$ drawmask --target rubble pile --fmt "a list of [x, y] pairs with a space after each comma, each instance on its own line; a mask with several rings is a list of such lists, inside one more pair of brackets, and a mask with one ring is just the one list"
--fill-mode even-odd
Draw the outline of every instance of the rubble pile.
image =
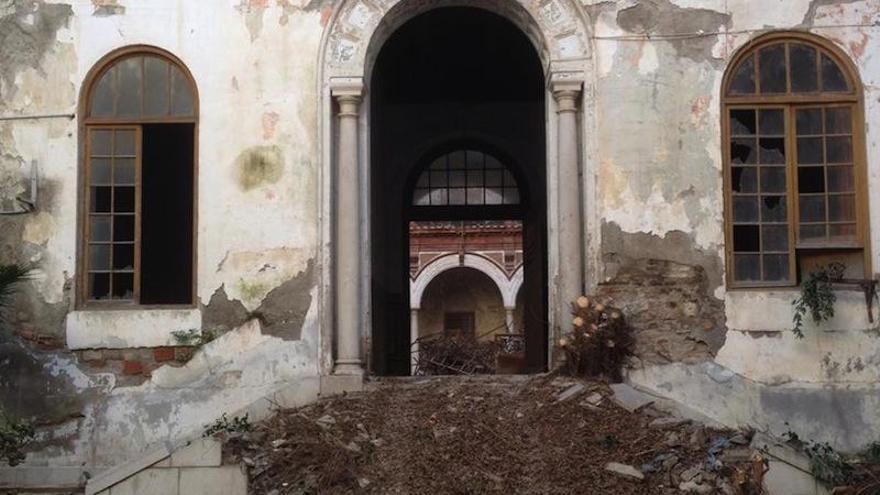
[[709, 493], [747, 494], [760, 492], [738, 491], [734, 480], [753, 469], [748, 434], [713, 429], [655, 410], [650, 398], [628, 387], [547, 375], [531, 376], [420, 377], [413, 379], [388, 379], [371, 384], [367, 392], [322, 400], [307, 407], [281, 411], [249, 432], [228, 436], [224, 446], [226, 462], [247, 465], [252, 493], [273, 495], [311, 493], [571, 493], [634, 494]]

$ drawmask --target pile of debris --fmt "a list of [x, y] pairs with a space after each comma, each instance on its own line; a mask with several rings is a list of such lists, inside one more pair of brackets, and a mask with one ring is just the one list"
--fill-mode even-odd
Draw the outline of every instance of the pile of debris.
[[749, 449], [750, 434], [714, 429], [660, 411], [652, 403], [652, 398], [622, 384], [612, 385], [549, 375], [533, 376], [472, 376], [387, 379], [370, 383], [368, 392], [322, 400], [304, 408], [281, 411], [249, 432], [228, 436], [224, 449], [227, 463], [243, 463], [248, 467], [252, 493], [276, 495], [300, 493], [581, 493], [629, 494], [718, 493], [740, 495], [759, 494], [765, 463]]

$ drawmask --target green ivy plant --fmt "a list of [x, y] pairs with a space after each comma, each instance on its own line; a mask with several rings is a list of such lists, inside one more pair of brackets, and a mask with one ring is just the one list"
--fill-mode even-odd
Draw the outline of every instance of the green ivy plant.
[[13, 264], [11, 265], [0, 265], [0, 322], [2, 324], [3, 314], [9, 307], [12, 303], [12, 297], [15, 292], [17, 285], [30, 277], [31, 269], [29, 266], [22, 264]]
[[253, 430], [253, 425], [250, 421], [247, 413], [243, 416], [235, 416], [230, 419], [225, 412], [221, 417], [216, 420], [213, 424], [206, 426], [202, 436], [207, 438], [222, 433], [245, 433]]
[[13, 421], [0, 414], [0, 462], [6, 462], [11, 468], [23, 462], [26, 456], [24, 452], [25, 447], [35, 438], [35, 429], [33, 425], [27, 422]]
[[196, 329], [185, 330], [173, 331], [172, 335], [178, 345], [187, 346], [201, 346], [214, 340], [217, 336], [210, 330], [204, 330], [200, 331]]
[[846, 266], [841, 263], [833, 262], [826, 266], [810, 273], [806, 281], [802, 284], [800, 297], [793, 301], [794, 310], [793, 319], [794, 326], [793, 331], [796, 337], [800, 339], [804, 338], [802, 327], [804, 318], [808, 311], [814, 323], [820, 323], [834, 317], [834, 305], [837, 299], [833, 289], [833, 283], [842, 280]]

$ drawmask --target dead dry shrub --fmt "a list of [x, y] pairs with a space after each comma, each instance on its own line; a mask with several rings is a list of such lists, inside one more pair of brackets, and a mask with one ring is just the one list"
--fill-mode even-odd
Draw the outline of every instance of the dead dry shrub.
[[575, 376], [602, 377], [612, 381], [621, 381], [623, 364], [633, 354], [634, 340], [631, 329], [626, 323], [623, 313], [618, 309], [588, 296], [581, 296], [572, 304], [573, 322], [572, 331], [564, 335], [556, 344], [565, 354], [565, 371]]

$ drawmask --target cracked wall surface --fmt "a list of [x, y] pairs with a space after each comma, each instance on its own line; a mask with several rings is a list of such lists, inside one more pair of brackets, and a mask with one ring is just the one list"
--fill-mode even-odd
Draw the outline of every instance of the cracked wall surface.
[[[318, 61], [321, 42], [339, 0], [238, 0], [207, 8], [200, 2], [105, 0], [0, 0], [0, 117], [46, 116], [38, 119], [0, 120], [0, 209], [16, 208], [16, 196], [28, 195], [31, 164], [39, 169], [39, 198], [35, 213], [0, 217], [0, 262], [32, 262], [35, 275], [23, 284], [0, 340], [0, 402], [7, 413], [41, 420], [40, 449], [28, 462], [59, 465], [107, 466], [199, 428], [219, 411], [239, 407], [286, 383], [307, 383], [319, 373], [324, 316], [318, 298], [321, 247]], [[592, 181], [598, 194], [583, 209], [600, 220], [587, 248], [598, 253], [597, 288], [627, 309], [639, 335], [639, 359], [655, 376], [695, 376], [693, 370], [710, 362], [761, 387], [783, 387], [783, 391], [755, 392], [748, 407], [772, 409], [774, 419], [813, 402], [814, 395], [799, 392], [785, 399], [784, 388], [841, 387], [862, 391], [875, 387], [880, 373], [880, 339], [857, 296], [843, 298], [831, 330], [807, 326], [808, 340], [795, 341], [789, 332], [792, 291], [726, 291], [725, 286], [719, 91], [723, 72], [736, 49], [767, 29], [805, 29], [831, 40], [853, 59], [865, 87], [872, 245], [880, 235], [880, 133], [871, 123], [880, 120], [880, 6], [873, 0], [770, 0], [758, 11], [750, 0], [666, 0], [580, 1], [592, 39], [570, 38], [570, 26], [558, 24], [574, 3], [551, 0], [523, 8], [552, 28], [555, 54], [580, 46], [589, 58], [587, 112], [594, 114], [595, 126], [582, 128], [582, 139], [596, 144], [583, 159], [585, 181]], [[75, 310], [79, 150], [78, 105], [86, 73], [110, 51], [132, 44], [156, 45], [178, 56], [192, 72], [199, 93], [198, 168], [197, 307], [162, 317], [146, 311], [94, 316]], [[220, 338], [194, 352], [186, 364], [150, 362], [136, 383], [115, 370], [86, 363], [86, 352], [98, 347], [115, 362], [138, 361], [134, 350], [174, 347], [173, 330], [209, 330]], [[375, 27], [374, 6], [351, 10], [350, 21]], [[683, 400], [711, 401], [687, 388], [703, 378], [675, 384]], [[88, 326], [86, 334], [71, 333], [71, 321]], [[876, 246], [872, 263], [880, 267]]]

